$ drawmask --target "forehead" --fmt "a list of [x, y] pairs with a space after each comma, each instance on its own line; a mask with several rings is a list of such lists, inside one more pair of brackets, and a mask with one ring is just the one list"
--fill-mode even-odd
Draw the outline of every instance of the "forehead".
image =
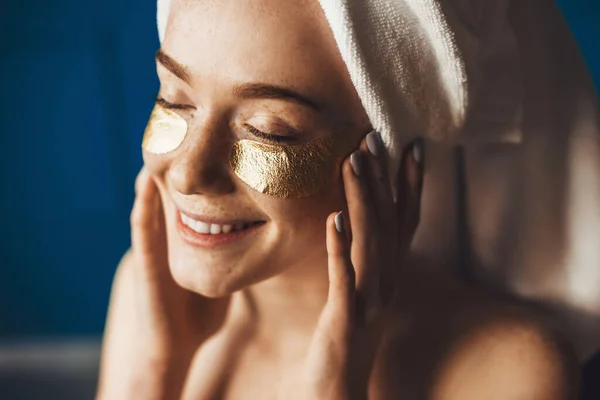
[[175, 0], [172, 5], [163, 48], [171, 56], [190, 70], [193, 79], [200, 84], [216, 83], [260, 82], [291, 86], [298, 86], [318, 92], [338, 91], [349, 84], [349, 78], [333, 37], [317, 0]]

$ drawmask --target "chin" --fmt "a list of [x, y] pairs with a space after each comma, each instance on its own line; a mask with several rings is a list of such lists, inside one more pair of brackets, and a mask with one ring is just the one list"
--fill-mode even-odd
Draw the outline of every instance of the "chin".
[[169, 256], [169, 261], [171, 273], [176, 283], [183, 288], [209, 298], [217, 298], [226, 297], [239, 290], [243, 289], [245, 285], [241, 282], [240, 271], [242, 266], [223, 268], [223, 265], [232, 265], [229, 263], [225, 263], [213, 258], [203, 259], [196, 257], [189, 257], [184, 254], [180, 253]]
[[268, 278], [277, 273], [264, 266], [271, 265], [279, 265], [269, 257], [271, 245], [264, 235], [269, 236], [269, 226], [257, 226], [254, 233], [232, 243], [221, 245], [204, 247], [189, 243], [183, 238], [178, 229], [175, 221], [168, 221], [167, 243], [168, 247], [169, 267], [172, 275], [176, 283], [183, 288], [209, 298], [219, 298], [226, 297], [251, 285]]

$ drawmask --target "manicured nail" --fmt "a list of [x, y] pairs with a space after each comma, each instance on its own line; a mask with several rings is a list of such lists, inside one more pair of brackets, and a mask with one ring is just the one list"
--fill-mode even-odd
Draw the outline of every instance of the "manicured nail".
[[412, 152], [413, 157], [415, 161], [420, 165], [423, 161], [423, 144], [421, 140], [417, 140], [413, 145]]
[[356, 151], [350, 155], [350, 162], [353, 170], [356, 176], [360, 176], [361, 175], [362, 163], [361, 156], [359, 151]]
[[367, 135], [366, 139], [367, 147], [372, 155], [376, 157], [380, 155], [381, 145], [381, 139], [379, 133], [375, 131], [373, 131]]
[[338, 232], [339, 233], [343, 233], [344, 231], [344, 221], [343, 212], [339, 212], [335, 217], [334, 220], [336, 229]]

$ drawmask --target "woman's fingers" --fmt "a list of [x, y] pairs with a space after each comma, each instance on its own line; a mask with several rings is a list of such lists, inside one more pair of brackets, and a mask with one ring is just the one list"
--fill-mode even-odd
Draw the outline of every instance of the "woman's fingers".
[[397, 208], [397, 224], [400, 237], [400, 247], [406, 249], [409, 247], [416, 229], [419, 223], [421, 196], [423, 182], [424, 164], [424, 147], [422, 141], [418, 140], [406, 149], [402, 158], [400, 172], [397, 177], [398, 197], [396, 206]]
[[144, 167], [140, 172], [136, 180], [136, 196], [130, 219], [132, 240], [132, 248], [138, 264], [151, 267], [155, 266], [160, 267], [167, 265], [166, 239], [165, 219], [159, 192], [154, 181]]
[[373, 163], [367, 158], [371, 156], [364, 140], [359, 150], [352, 154], [343, 167], [344, 185], [352, 231], [351, 258], [356, 274], [355, 315], [359, 324], [363, 326], [374, 320], [381, 310], [381, 299], [379, 291], [380, 287], [379, 283], [381, 274], [380, 270], [384, 253], [385, 244], [381, 240], [384, 229], [376, 211], [378, 194], [372, 189], [374, 173], [370, 169]]
[[353, 267], [350, 260], [349, 247], [344, 232], [344, 218], [342, 213], [329, 215], [326, 225], [326, 243], [328, 254], [329, 292], [327, 301], [319, 319], [307, 357], [307, 362], [301, 390], [309, 390], [311, 398], [326, 398], [331, 393], [338, 393], [343, 394], [338, 398], [346, 398], [345, 394], [348, 363], [353, 332], [353, 315], [355, 287], [355, 276]]
[[356, 273], [356, 290], [363, 295], [369, 290], [368, 284], [374, 280], [374, 268], [369, 268], [369, 264], [372, 264], [372, 256], [378, 252], [377, 245], [377, 237], [378, 229], [375, 212], [372, 206], [372, 197], [368, 187], [368, 179], [369, 173], [367, 169], [369, 165], [366, 160], [366, 145], [362, 144], [363, 149], [356, 151], [347, 159], [342, 168], [345, 192], [347, 202], [352, 235], [351, 257]]
[[379, 223], [379, 227], [383, 230], [381, 236], [384, 240], [390, 238], [394, 233], [392, 229], [395, 225], [389, 222], [395, 218], [395, 211], [390, 179], [387, 167], [387, 159], [384, 154], [385, 149], [380, 135], [375, 130], [366, 136], [365, 141], [369, 156], [367, 158], [369, 166], [368, 170], [369, 186], [372, 193], [372, 200], [376, 206], [375, 209]]
[[345, 225], [344, 216], [342, 212], [330, 215], [327, 221], [326, 243], [328, 256], [329, 291], [327, 305], [327, 313], [336, 314], [337, 324], [341, 330], [347, 329], [351, 323], [353, 309], [355, 290], [355, 271], [350, 258], [350, 248], [345, 235]]
[[365, 321], [373, 320], [392, 297], [394, 290], [394, 282], [392, 278], [395, 270], [398, 266], [395, 248], [397, 243], [398, 231], [396, 223], [397, 217], [390, 177], [388, 171], [388, 159], [385, 155], [385, 148], [381, 137], [377, 132], [373, 131], [366, 136], [365, 141], [368, 149], [369, 177], [369, 190], [373, 193], [372, 197], [373, 205], [378, 221], [377, 225], [378, 229], [377, 235], [379, 243], [378, 250], [379, 263], [375, 266], [369, 266], [378, 270], [371, 275], [375, 281], [372, 285], [373, 289], [377, 291], [377, 295], [371, 295], [372, 300], [365, 312]]
[[366, 321], [372, 319], [391, 298], [393, 293], [392, 278], [399, 267], [398, 248], [406, 250], [409, 246], [419, 221], [420, 197], [423, 178], [423, 147], [420, 141], [408, 146], [397, 174], [397, 204], [394, 203], [393, 193], [388, 172], [384, 146], [378, 133], [372, 132], [366, 136], [357, 152], [353, 153], [343, 166], [344, 183], [352, 232], [351, 258], [356, 272], [356, 308]]
[[[345, 214], [331, 214], [327, 220], [327, 232], [328, 270], [330, 283], [328, 299], [320, 318], [308, 354], [306, 369], [307, 380], [303, 381], [303, 387], [311, 390], [310, 398], [324, 398], [335, 392], [338, 398], [348, 398], [350, 394], [366, 396], [368, 385], [368, 378], [382, 330], [383, 312], [387, 304], [385, 292], [387, 283], [393, 285], [394, 281], [388, 277], [387, 282], [379, 282], [386, 277], [388, 269], [398, 267], [401, 260], [397, 256], [398, 232], [410, 234], [411, 239], [417, 223], [422, 171], [422, 148], [417, 148], [404, 157], [399, 173], [398, 208], [395, 209], [380, 138], [370, 134], [358, 150], [342, 165], [342, 171], [350, 221], [352, 228], [352, 245], [347, 242]], [[367, 370], [356, 370], [357, 366], [361, 366]]]

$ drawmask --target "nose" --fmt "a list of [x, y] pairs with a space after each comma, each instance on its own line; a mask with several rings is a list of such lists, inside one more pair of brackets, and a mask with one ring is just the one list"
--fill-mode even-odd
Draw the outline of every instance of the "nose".
[[216, 196], [226, 194], [233, 191], [234, 185], [230, 175], [228, 159], [231, 144], [226, 133], [221, 131], [213, 124], [207, 123], [201, 128], [195, 129], [186, 139], [171, 164], [168, 173], [168, 177], [175, 190], [185, 195], [199, 194]]

